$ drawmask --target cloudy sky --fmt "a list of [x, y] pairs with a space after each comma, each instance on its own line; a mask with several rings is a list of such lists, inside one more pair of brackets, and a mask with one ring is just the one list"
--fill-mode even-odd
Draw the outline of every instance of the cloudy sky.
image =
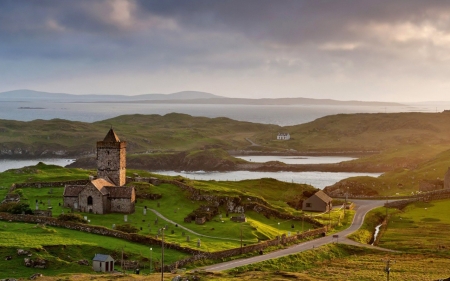
[[80, 94], [117, 94], [132, 95], [152, 93], [170, 93], [186, 90], [203, 91], [229, 97], [265, 98], [292, 97], [330, 98], [344, 100], [417, 101], [438, 100], [450, 100], [450, 1], [416, 0], [294, 1], [280, 0], [215, 1], [92, 0], [62, 1], [54, 0], [27, 1], [16, 0], [2, 0], [0, 6], [0, 91], [23, 89]]

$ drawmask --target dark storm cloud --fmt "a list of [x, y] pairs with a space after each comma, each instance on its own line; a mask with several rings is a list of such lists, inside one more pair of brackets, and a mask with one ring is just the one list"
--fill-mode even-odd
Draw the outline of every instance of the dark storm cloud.
[[[45, 77], [46, 73], [62, 75], [79, 74], [92, 75], [96, 73], [148, 73], [178, 70], [203, 74], [207, 77], [210, 73], [222, 71], [224, 75], [240, 77], [249, 73], [268, 74], [275, 78], [289, 75], [315, 78], [333, 76], [346, 79], [357, 77], [396, 77], [412, 75], [418, 77], [445, 77], [450, 75], [447, 65], [450, 58], [450, 1], [386, 0], [335, 1], [239, 0], [228, 1], [194, 0], [187, 1], [113, 0], [86, 0], [68, 1], [46, 0], [7, 0], [0, 2], [0, 71], [11, 70], [10, 78], [25, 77]], [[33, 60], [33, 68], [22, 67]], [[66, 65], [66, 72], [59, 71]]]

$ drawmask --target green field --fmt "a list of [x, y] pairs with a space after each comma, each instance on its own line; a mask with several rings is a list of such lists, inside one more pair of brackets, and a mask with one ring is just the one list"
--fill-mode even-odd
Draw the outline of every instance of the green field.
[[424, 202], [419, 202], [409, 205], [403, 211], [393, 214], [390, 219], [386, 230], [379, 242], [379, 246], [402, 251], [406, 251], [416, 253], [430, 253], [450, 257], [450, 235], [448, 235], [450, 230], [450, 216], [448, 216], [450, 200], [443, 200], [441, 201], [433, 201], [428, 203]]
[[[75, 273], [79, 272], [92, 273], [91, 266], [86, 266], [78, 265], [77, 260], [85, 259], [90, 262], [96, 253], [111, 254], [120, 260], [122, 248], [129, 260], [138, 260], [142, 265], [142, 269], [149, 270], [149, 262], [150, 250], [148, 246], [128, 242], [120, 239], [70, 230], [61, 228], [49, 227], [39, 227], [34, 224], [2, 222], [0, 224], [0, 255], [3, 257], [11, 255], [14, 259], [7, 261], [3, 258], [0, 261], [0, 278], [30, 276], [38, 270], [25, 267], [23, 264], [23, 257], [17, 256], [17, 249], [29, 250], [32, 254], [33, 259], [40, 258], [49, 261], [49, 268], [41, 270], [44, 275], [53, 275], [65, 273]], [[166, 263], [171, 263], [188, 255], [169, 249], [165, 249], [165, 259]], [[155, 262], [161, 260], [161, 248], [157, 246], [152, 246], [152, 255]], [[115, 267], [120, 269], [120, 262]]]

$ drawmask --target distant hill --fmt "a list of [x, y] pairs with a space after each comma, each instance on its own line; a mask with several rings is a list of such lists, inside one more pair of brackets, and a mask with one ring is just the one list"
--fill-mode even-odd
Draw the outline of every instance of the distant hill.
[[195, 91], [185, 91], [169, 94], [149, 94], [129, 96], [123, 95], [77, 95], [61, 93], [52, 93], [29, 90], [14, 90], [0, 93], [0, 101], [41, 101], [64, 102], [98, 102], [145, 103], [172, 104], [230, 104], [253, 105], [343, 105], [366, 106], [400, 106], [403, 104], [387, 102], [367, 101], [344, 101], [328, 99], [296, 98], [266, 98], [260, 99], [238, 98], [229, 98], [216, 95], [210, 93]]
[[78, 102], [93, 102], [112, 101], [110, 102], [119, 101], [130, 101], [153, 100], [164, 100], [183, 99], [187, 100], [194, 99], [205, 99], [224, 98], [219, 96], [208, 93], [195, 91], [185, 91], [169, 94], [148, 94], [131, 96], [121, 95], [77, 95], [61, 93], [52, 93], [23, 89], [25, 90], [17, 90], [0, 93], [0, 100], [19, 101], [55, 101]]

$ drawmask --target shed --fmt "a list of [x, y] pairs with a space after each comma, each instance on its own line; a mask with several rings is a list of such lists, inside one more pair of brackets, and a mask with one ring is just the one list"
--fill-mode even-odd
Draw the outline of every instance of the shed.
[[328, 212], [332, 207], [332, 198], [330, 197], [321, 190], [319, 190], [313, 195], [307, 199], [303, 201], [302, 210], [305, 211]]
[[94, 258], [93, 259], [93, 270], [99, 272], [113, 272], [114, 270], [114, 259], [109, 255], [99, 254], [95, 254]]

